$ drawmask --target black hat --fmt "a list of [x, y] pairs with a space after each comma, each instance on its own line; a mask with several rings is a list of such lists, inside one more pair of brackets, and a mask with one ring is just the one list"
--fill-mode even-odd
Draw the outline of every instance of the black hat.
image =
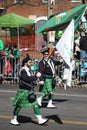
[[28, 62], [28, 61], [32, 59], [28, 56], [26, 57], [22, 60], [22, 66], [24, 66], [24, 64]]
[[43, 46], [41, 50], [42, 54], [43, 54], [47, 52], [49, 53], [49, 48], [45, 46], [44, 48]]

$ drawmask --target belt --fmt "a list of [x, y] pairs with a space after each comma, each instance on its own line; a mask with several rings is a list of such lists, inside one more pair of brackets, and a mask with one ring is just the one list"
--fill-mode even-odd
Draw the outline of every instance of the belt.
[[46, 75], [46, 78], [53, 78], [53, 75]]

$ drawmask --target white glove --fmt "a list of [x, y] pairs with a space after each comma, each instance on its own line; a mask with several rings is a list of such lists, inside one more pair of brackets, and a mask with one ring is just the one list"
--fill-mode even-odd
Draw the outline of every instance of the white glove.
[[41, 73], [39, 72], [38, 71], [36, 75], [38, 78], [41, 77]]
[[42, 85], [44, 84], [44, 81], [39, 81], [39, 84]]

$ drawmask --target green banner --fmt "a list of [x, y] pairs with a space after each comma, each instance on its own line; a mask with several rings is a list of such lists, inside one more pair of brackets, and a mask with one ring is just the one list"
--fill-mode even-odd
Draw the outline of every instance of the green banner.
[[81, 20], [82, 14], [83, 14], [85, 9], [87, 5], [87, 4], [83, 4], [79, 6], [76, 6], [76, 7], [69, 9], [71, 10], [66, 10], [62, 12], [58, 13], [55, 14], [50, 16], [46, 22], [36, 30], [37, 35], [39, 33], [41, 33], [47, 31], [58, 30], [66, 28], [68, 24], [69, 24], [72, 19], [76, 20], [75, 21], [75, 30], [76, 30], [79, 24], [80, 18]]

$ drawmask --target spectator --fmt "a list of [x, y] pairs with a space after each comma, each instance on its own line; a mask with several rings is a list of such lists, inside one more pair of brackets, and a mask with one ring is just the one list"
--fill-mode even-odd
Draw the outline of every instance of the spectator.
[[9, 77], [9, 73], [12, 72], [12, 67], [10, 61], [10, 57], [9, 56], [11, 52], [12, 48], [12, 43], [10, 41], [4, 51], [5, 57], [5, 67], [4, 72], [6, 76], [7, 74], [7, 77]]
[[80, 59], [83, 60], [85, 58], [87, 58], [87, 35], [86, 37], [85, 32], [81, 32], [81, 36], [80, 40], [79, 44], [80, 42]]
[[63, 60], [59, 52], [57, 51], [55, 51], [54, 56], [55, 60], [59, 63], [55, 65], [56, 70], [56, 74], [60, 76], [58, 77], [61, 77], [61, 73], [63, 62]]
[[35, 74], [38, 70], [38, 61], [39, 60], [35, 59], [32, 61], [31, 69]]
[[17, 44], [15, 43], [12, 44], [12, 49], [11, 49], [9, 57], [10, 57], [10, 61], [12, 65], [12, 79], [14, 83], [14, 78], [16, 73], [16, 78], [18, 75], [17, 71], [18, 73], [17, 69], [18, 71], [18, 65], [20, 58], [20, 51], [17, 47]]
[[4, 44], [2, 40], [0, 40], [0, 84], [2, 84], [2, 79], [3, 71], [3, 67], [4, 59], [3, 61], [4, 57], [3, 58], [4, 55], [4, 51], [3, 53], [4, 45]]
[[63, 31], [61, 30], [57, 31], [55, 33], [55, 46], [61, 37], [63, 33]]
[[75, 56], [76, 60], [80, 60], [80, 42], [79, 44], [80, 39], [80, 35], [79, 31], [76, 31], [75, 35], [74, 46], [74, 58]]
[[12, 43], [10, 41], [5, 49], [5, 54], [7, 57], [8, 59], [11, 52], [12, 48]]

